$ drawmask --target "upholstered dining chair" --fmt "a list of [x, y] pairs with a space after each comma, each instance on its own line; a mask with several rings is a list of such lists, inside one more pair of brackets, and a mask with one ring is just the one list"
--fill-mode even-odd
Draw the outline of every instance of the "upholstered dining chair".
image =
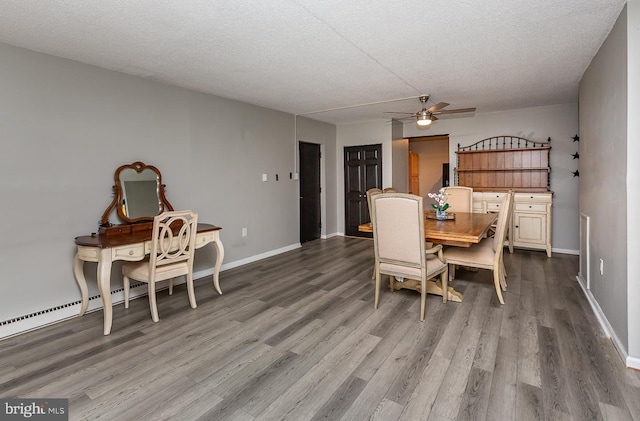
[[393, 187], [388, 187], [383, 189], [383, 193], [396, 193], [397, 191], [397, 189]]
[[504, 267], [502, 259], [504, 241], [506, 236], [507, 224], [509, 220], [509, 211], [514, 195], [510, 192], [503, 198], [497, 223], [495, 236], [491, 240], [491, 242], [475, 244], [468, 248], [458, 247], [449, 247], [444, 250], [444, 258], [449, 267], [449, 281], [451, 282], [455, 276], [455, 265], [460, 266], [491, 270], [493, 274], [495, 291], [501, 304], [505, 304], [502, 294], [502, 290], [506, 290], [506, 285]]
[[156, 299], [156, 282], [173, 279], [179, 276], [186, 276], [186, 282], [190, 306], [195, 309], [196, 303], [193, 281], [193, 265], [195, 250], [195, 242], [197, 230], [197, 213], [188, 210], [186, 211], [168, 211], [154, 217], [152, 233], [152, 244], [148, 261], [132, 262], [124, 264], [122, 269], [124, 286], [125, 308], [129, 307], [130, 279], [148, 284], [148, 293], [151, 315], [154, 322], [159, 321]]
[[[447, 266], [442, 259], [442, 247], [439, 245], [429, 250], [425, 250], [424, 211], [422, 197], [410, 194], [396, 193], [387, 193], [372, 196], [372, 220], [374, 236], [375, 264], [375, 285], [374, 308], [378, 309], [381, 286], [381, 276], [385, 275], [407, 279], [416, 280], [420, 283], [421, 303], [420, 320], [423, 321], [425, 317], [427, 281], [441, 274], [442, 287], [443, 291], [447, 291]], [[446, 293], [442, 299], [446, 301]]]
[[472, 212], [473, 194], [473, 189], [469, 187], [461, 186], [450, 186], [445, 188], [445, 191], [447, 202], [450, 205], [447, 211], [452, 212]]

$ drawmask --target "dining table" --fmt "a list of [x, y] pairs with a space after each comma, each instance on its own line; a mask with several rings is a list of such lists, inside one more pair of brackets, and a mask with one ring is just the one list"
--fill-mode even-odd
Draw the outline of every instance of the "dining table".
[[[469, 247], [480, 242], [488, 233], [497, 220], [498, 213], [457, 212], [448, 214], [447, 219], [441, 220], [435, 218], [435, 212], [425, 211], [424, 227], [425, 231], [425, 240], [434, 244], [440, 244], [444, 246], [463, 247]], [[402, 288], [420, 291], [421, 285], [419, 281], [409, 280], [398, 281], [392, 277], [390, 284], [391, 291]], [[445, 295], [439, 278], [427, 281], [427, 293], [438, 295]], [[451, 285], [447, 287], [447, 301], [462, 302], [463, 296], [460, 292], [455, 290]], [[371, 221], [358, 226], [360, 232], [373, 233], [373, 227]]]

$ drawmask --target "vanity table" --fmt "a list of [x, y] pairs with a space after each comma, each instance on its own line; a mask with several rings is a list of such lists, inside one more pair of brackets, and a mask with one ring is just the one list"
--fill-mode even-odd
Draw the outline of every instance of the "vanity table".
[[[152, 223], [154, 215], [174, 209], [164, 195], [164, 186], [161, 181], [161, 175], [158, 169], [140, 162], [119, 167], [115, 174], [114, 199], [103, 215], [98, 233], [74, 238], [77, 248], [73, 266], [73, 272], [81, 292], [82, 302], [79, 316], [85, 315], [89, 301], [87, 284], [83, 270], [84, 262], [98, 262], [97, 275], [97, 282], [104, 310], [104, 335], [110, 335], [112, 323], [112, 305], [110, 284], [112, 263], [116, 261], [141, 261], [150, 253], [152, 238]], [[216, 249], [216, 259], [213, 275], [213, 283], [217, 293], [222, 294], [219, 283], [219, 272], [224, 256], [224, 249], [219, 235], [221, 228], [214, 225], [198, 223], [195, 249], [200, 248], [212, 242]], [[115, 225], [109, 222], [109, 217], [114, 208], [123, 223]]]

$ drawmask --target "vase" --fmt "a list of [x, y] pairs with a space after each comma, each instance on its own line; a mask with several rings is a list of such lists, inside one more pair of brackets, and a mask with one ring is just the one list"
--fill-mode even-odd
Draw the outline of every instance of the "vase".
[[436, 210], [436, 219], [441, 220], [445, 220], [446, 218], [446, 212], [443, 210]]

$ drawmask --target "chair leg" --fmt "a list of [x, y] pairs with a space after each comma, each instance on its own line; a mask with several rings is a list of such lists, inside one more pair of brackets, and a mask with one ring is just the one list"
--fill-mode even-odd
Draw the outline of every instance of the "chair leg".
[[148, 284], [148, 293], [151, 313], [152, 319], [154, 322], [158, 322], [159, 320], [158, 312], [157, 308], [156, 297], [155, 284], [152, 280]]
[[506, 276], [507, 276], [506, 271], [504, 264], [504, 260], [502, 259], [500, 260], [501, 278], [501, 284], [503, 291], [506, 291], [507, 287]]
[[125, 308], [129, 308], [130, 287], [130, 282], [129, 278], [125, 275], [124, 277], [123, 275], [124, 296], [124, 302]]
[[421, 281], [421, 303], [420, 316], [420, 320], [423, 321], [425, 320], [426, 297], [426, 279], [423, 278]]
[[195, 296], [193, 278], [192, 274], [188, 274], [187, 277], [187, 285], [189, 300], [191, 308], [195, 309], [197, 306]]
[[443, 303], [446, 303], [448, 300], [448, 266], [443, 273], [440, 275], [441, 279], [441, 284], [443, 292]]
[[171, 296], [173, 293], [173, 278], [169, 280], [169, 295]]
[[500, 277], [501, 279], [500, 271], [498, 270], [494, 270], [493, 272], [494, 280], [494, 284], [498, 298], [501, 304], [504, 304], [504, 300], [502, 295], [501, 284]]
[[376, 270], [375, 277], [375, 281], [374, 302], [374, 309], [377, 309], [379, 304], [380, 292], [380, 286], [381, 282], [380, 275], [379, 271]]

